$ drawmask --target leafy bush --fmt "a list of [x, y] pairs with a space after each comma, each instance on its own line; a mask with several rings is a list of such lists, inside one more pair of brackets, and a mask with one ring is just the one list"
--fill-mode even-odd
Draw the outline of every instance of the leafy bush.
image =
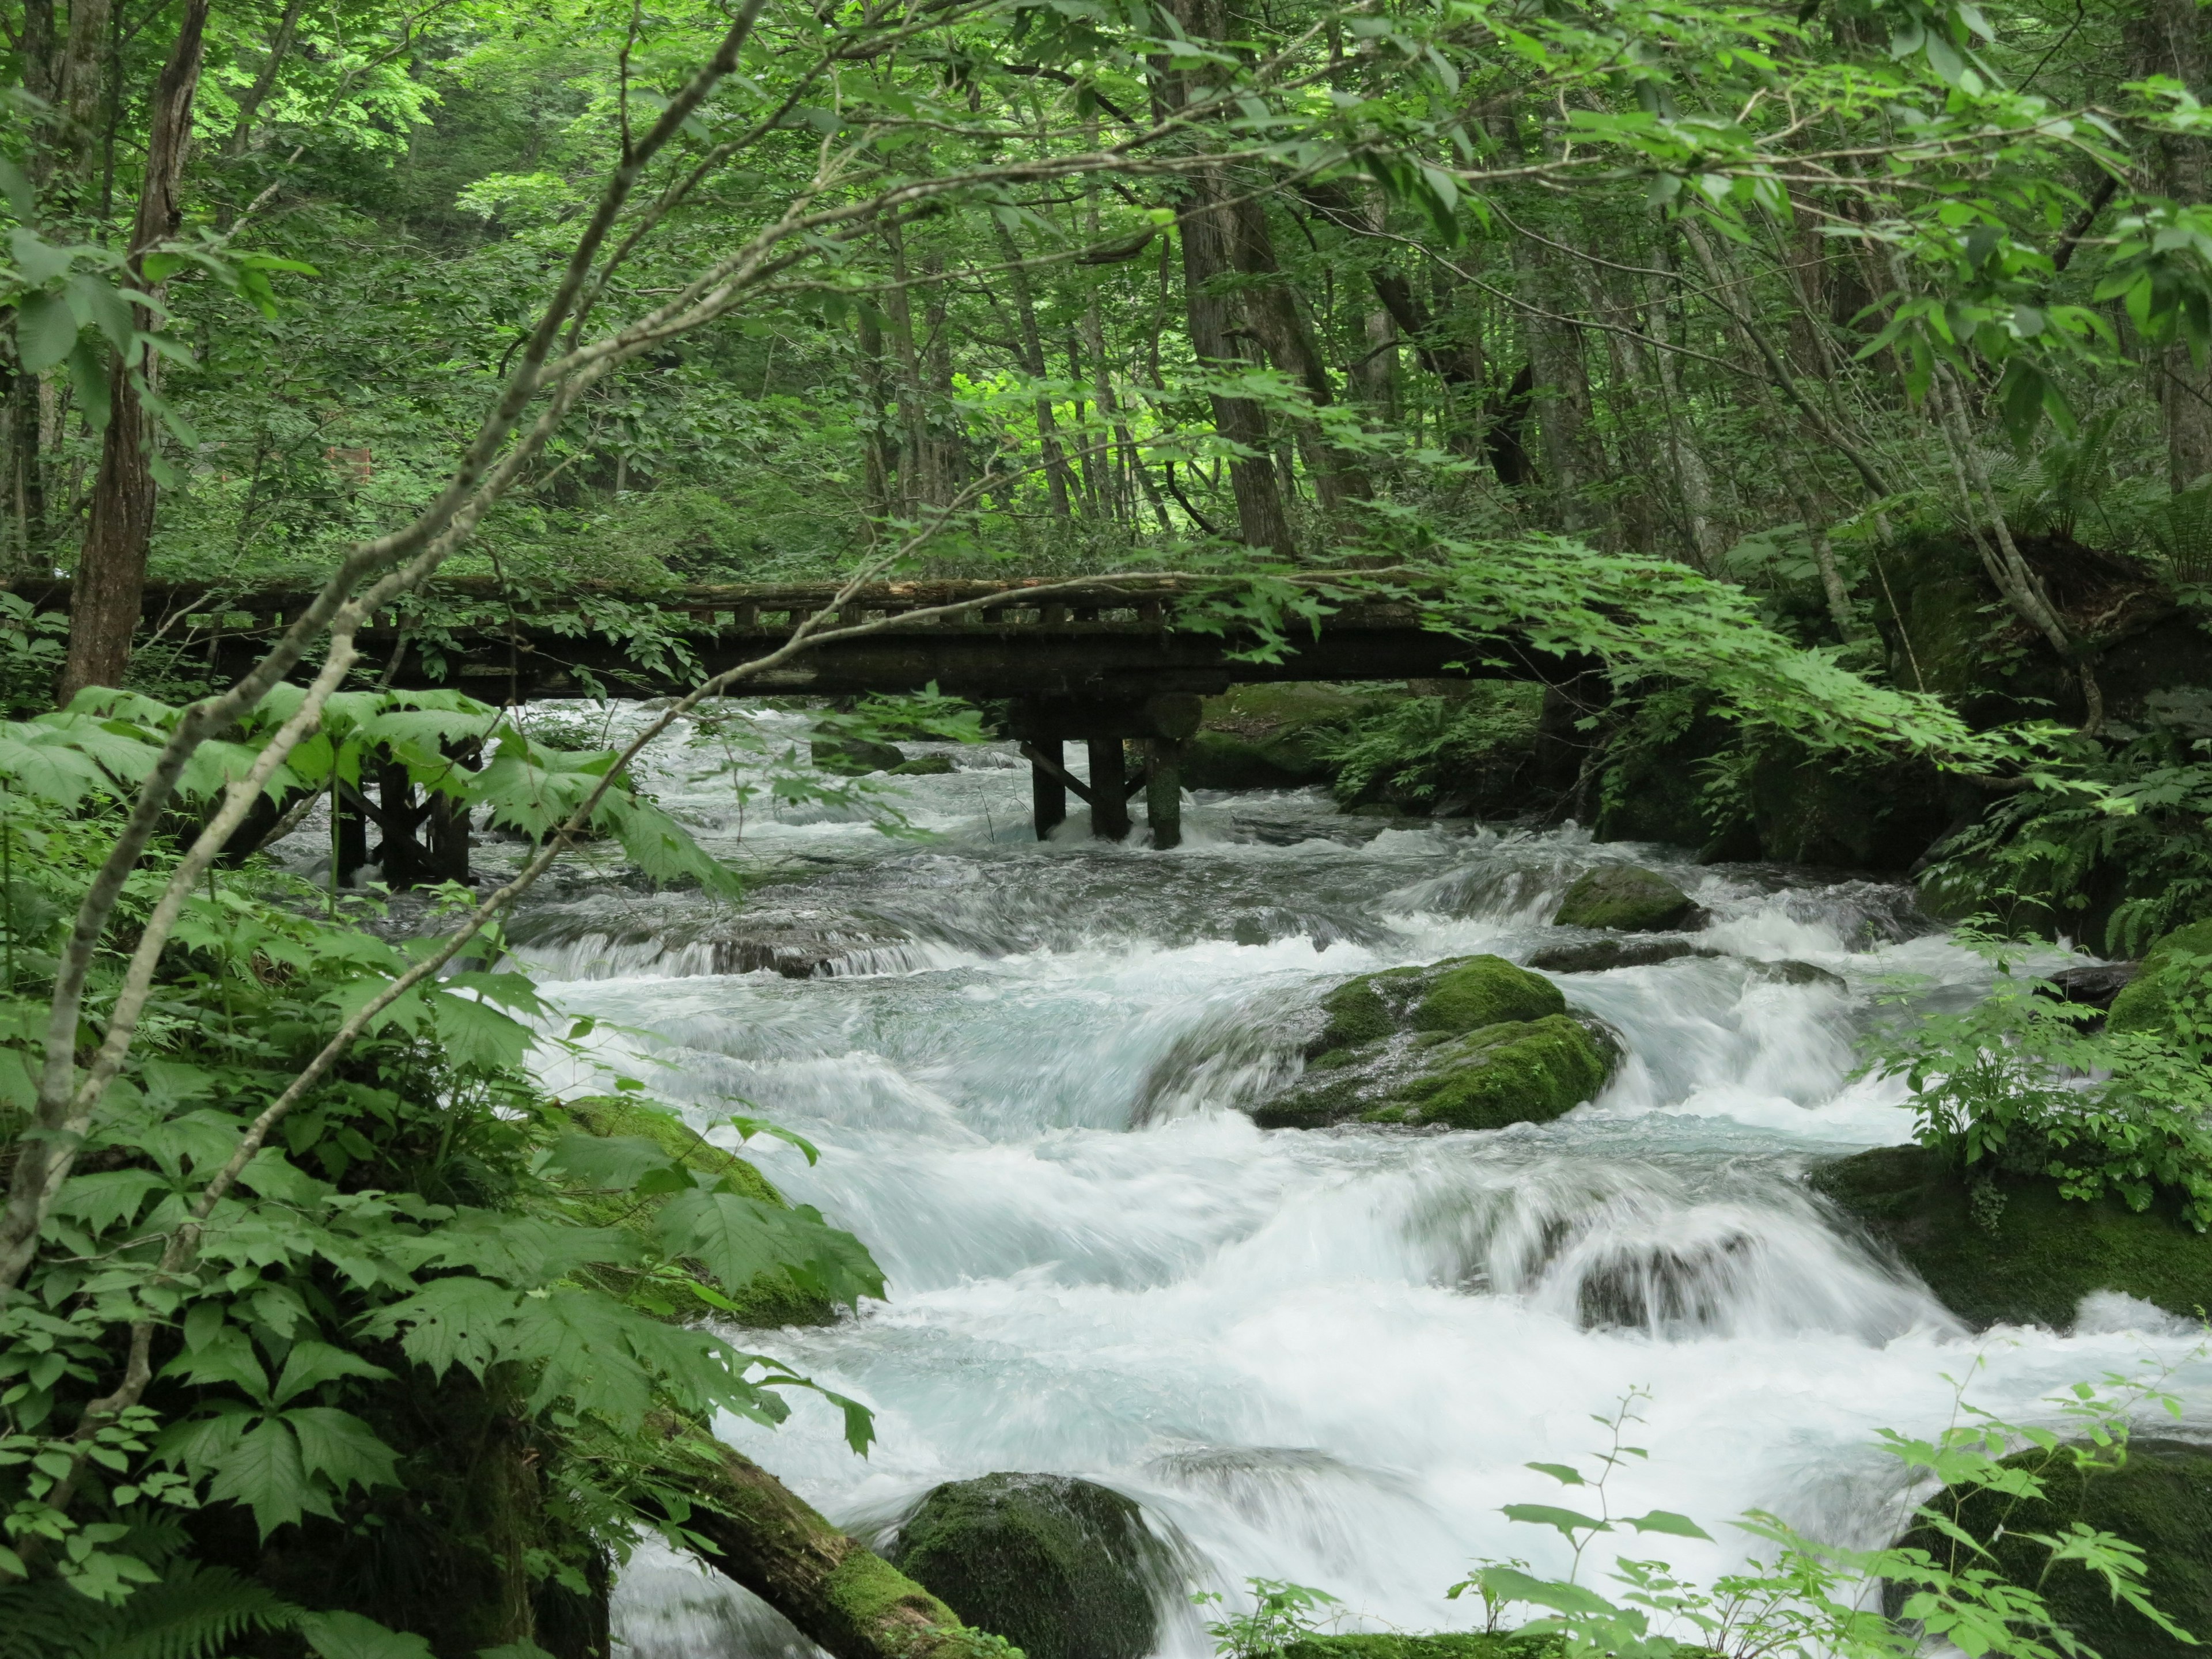
[[1340, 733], [1322, 738], [1318, 746], [1322, 757], [1338, 769], [1334, 793], [1347, 802], [1385, 789], [1394, 796], [1427, 802], [1480, 779], [1484, 773], [1518, 765], [1534, 745], [1541, 705], [1541, 687], [1516, 683], [1476, 682], [1458, 696], [1411, 696], [1356, 718]]
[[[1522, 1605], [1540, 1612], [1520, 1633], [1558, 1635], [1570, 1659], [1667, 1659], [1675, 1655], [1740, 1659], [1900, 1659], [1954, 1651], [2021, 1659], [2094, 1659], [2093, 1653], [2058, 1621], [2041, 1593], [2043, 1579], [2062, 1564], [2094, 1577], [2107, 1592], [2182, 1644], [2195, 1641], [2151, 1604], [2144, 1589], [2144, 1555], [2135, 1544], [2075, 1519], [2062, 1533], [2011, 1532], [2010, 1547], [2028, 1546], [2041, 1557], [2035, 1583], [2022, 1583], [1995, 1565], [1990, 1547], [2020, 1502], [2043, 1498], [2048, 1480], [2065, 1473], [2115, 1469], [2125, 1462], [2130, 1417], [2148, 1404], [2180, 1410], [2160, 1386], [2109, 1376], [2101, 1389], [2081, 1384], [2050, 1402], [2069, 1432], [2003, 1423], [1957, 1396], [1952, 1424], [1929, 1440], [1882, 1430], [1881, 1448], [1897, 1462], [1906, 1490], [1939, 1484], [1941, 1492], [1894, 1517], [1887, 1547], [1853, 1549], [1809, 1538], [1772, 1513], [1752, 1510], [1734, 1524], [1766, 1548], [1745, 1569], [1700, 1586], [1659, 1559], [1618, 1559], [1609, 1576], [1619, 1589], [1605, 1594], [1581, 1581], [1583, 1553], [1601, 1533], [1711, 1536], [1687, 1517], [1657, 1510], [1637, 1517], [1613, 1515], [1605, 1489], [1620, 1468], [1650, 1453], [1623, 1440], [1642, 1391], [1632, 1392], [1612, 1417], [1597, 1419], [1612, 1436], [1589, 1476], [1574, 1465], [1533, 1463], [1527, 1466], [1585, 1498], [1581, 1510], [1540, 1503], [1505, 1506], [1508, 1518], [1561, 1533], [1571, 1547], [1573, 1565], [1566, 1578], [1539, 1578], [1522, 1563], [1483, 1562], [1450, 1595], [1478, 1590], [1492, 1609]], [[1879, 1582], [1894, 1599], [1894, 1617], [1869, 1603], [1869, 1590]], [[1980, 1537], [1966, 1522], [1995, 1519]]]
[[[2096, 1011], [2057, 1000], [2045, 981], [2003, 973], [1990, 995], [1963, 1012], [1931, 1012], [1875, 1039], [1866, 1069], [1875, 1076], [1902, 1075], [1912, 1090], [1916, 1139], [1940, 1153], [1971, 1182], [2025, 1176], [2051, 1177], [2067, 1196], [2089, 1201], [2110, 1193], [2142, 1212], [2163, 1192], [2181, 1196], [2186, 1218], [2200, 1232], [2212, 1227], [2212, 989], [2202, 975], [2185, 970], [2174, 975], [2174, 1018], [2157, 1030], [2098, 1030]], [[2001, 1202], [1994, 1188], [1984, 1202]]]

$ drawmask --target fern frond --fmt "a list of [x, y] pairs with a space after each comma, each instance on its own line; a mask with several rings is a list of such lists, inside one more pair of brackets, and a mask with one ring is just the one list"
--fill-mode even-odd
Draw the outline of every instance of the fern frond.
[[161, 1582], [141, 1589], [118, 1607], [118, 1628], [102, 1644], [86, 1650], [86, 1659], [212, 1659], [236, 1638], [246, 1632], [289, 1626], [300, 1617], [300, 1610], [264, 1587], [222, 1566], [210, 1567], [188, 1560], [176, 1563]]

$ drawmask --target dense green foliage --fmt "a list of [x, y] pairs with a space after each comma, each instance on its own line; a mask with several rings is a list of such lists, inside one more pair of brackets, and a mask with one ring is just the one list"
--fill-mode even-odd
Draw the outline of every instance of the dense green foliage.
[[[298, 4], [9, 0], [0, 115], [0, 541], [16, 592], [0, 596], [1, 1095], [9, 1197], [0, 1217], [0, 1641], [208, 1654], [257, 1630], [343, 1659], [587, 1648], [610, 1554], [690, 1515], [660, 1425], [729, 1410], [772, 1422], [797, 1378], [678, 1316], [816, 1316], [883, 1289], [864, 1248], [639, 1105], [549, 1102], [528, 1083], [527, 1049], [566, 1041], [522, 977], [493, 969], [503, 915], [565, 846], [608, 837], [648, 882], [731, 891], [733, 879], [625, 775], [635, 750], [440, 691], [404, 696], [355, 646], [371, 613], [400, 617], [415, 662], [458, 676], [466, 635], [532, 617], [617, 643], [637, 668], [697, 678], [699, 630], [667, 598], [684, 581], [1152, 570], [1188, 575], [1176, 620], [1267, 657], [1349, 601], [1406, 605], [1481, 665], [1557, 687], [1407, 701], [1302, 746], [1352, 797], [1437, 805], [1540, 735], [1546, 810], [1620, 809], [1639, 776], [1681, 779], [1668, 834], [1718, 845], [1785, 794], [1921, 789], [1948, 888], [2027, 924], [2137, 943], [2205, 908], [2200, 614], [2212, 568], [2212, 244], [2204, 23], [2194, 7], [1842, 0], [1824, 8], [984, 0], [898, 7]], [[2212, 1216], [2196, 980], [2177, 958], [2165, 1018], [2098, 1034], [2029, 992], [1929, 1025], [1881, 1060], [1915, 1076], [1927, 1139], [1964, 1175]], [[1313, 1056], [1425, 1057], [1412, 1095], [1369, 1097], [1345, 1062], [1318, 1113], [1482, 1125], [1565, 1110], [1604, 1081], [1607, 1040], [1552, 1002], [1498, 1008], [1492, 969], [1336, 1012], [1369, 1024]], [[447, 890], [444, 936], [402, 943], [344, 885], [339, 814], [324, 886], [280, 878], [251, 849], [319, 798], [358, 800], [368, 780], [532, 842], [522, 875], [491, 892]], [[1992, 1650], [2037, 1653], [2046, 1620], [1971, 1569], [1906, 1562], [1929, 1610]], [[228, 686], [210, 669], [230, 593], [301, 587], [258, 678]], [[1870, 1653], [1892, 1638], [1840, 1607], [1835, 1560], [1775, 1533], [1797, 1632], [1834, 1626]], [[972, 733], [975, 716], [933, 699], [824, 719], [824, 758], [910, 731]], [[791, 757], [757, 787], [783, 801], [870, 799]], [[702, 765], [767, 746], [742, 716], [697, 727]], [[1990, 1485], [1996, 1463], [1948, 1441], [1907, 1464]], [[27, 597], [58, 572], [75, 579], [69, 636]], [[140, 618], [144, 575], [216, 590]], [[1867, 849], [1826, 832], [1788, 840], [1784, 857]], [[2059, 1546], [2122, 1580], [2125, 1563], [2097, 1540]], [[1655, 1577], [1634, 1595], [1705, 1618]]]

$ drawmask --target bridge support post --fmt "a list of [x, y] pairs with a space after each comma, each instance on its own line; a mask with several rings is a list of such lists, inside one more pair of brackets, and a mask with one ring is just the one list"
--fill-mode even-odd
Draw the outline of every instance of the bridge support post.
[[1146, 802], [1153, 848], [1167, 851], [1179, 846], [1182, 837], [1181, 819], [1182, 773], [1186, 739], [1171, 737], [1153, 737], [1147, 739]]
[[1094, 836], [1119, 842], [1127, 837], [1131, 826], [1127, 801], [1127, 791], [1124, 770], [1124, 748], [1122, 738], [1092, 736], [1086, 740], [1091, 793], [1091, 830]]
[[[1033, 823], [1037, 841], [1048, 841], [1054, 831], [1066, 817], [1066, 789], [1060, 778], [1034, 757], [1031, 762], [1033, 811]], [[1036, 744], [1053, 762], [1056, 770], [1064, 753], [1063, 742], [1057, 737], [1036, 740]]]

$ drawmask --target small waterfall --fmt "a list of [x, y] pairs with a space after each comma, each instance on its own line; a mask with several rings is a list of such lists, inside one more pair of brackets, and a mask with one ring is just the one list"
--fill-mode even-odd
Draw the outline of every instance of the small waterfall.
[[[1932, 1006], [1977, 995], [1989, 969], [1919, 917], [1905, 889], [1763, 866], [1671, 867], [1711, 916], [1688, 957], [1554, 978], [1571, 1000], [1619, 1032], [1628, 1059], [1602, 1097], [1551, 1123], [1483, 1133], [1258, 1131], [1243, 1112], [1297, 1076], [1322, 997], [1351, 975], [1484, 951], [1524, 961], [1558, 938], [1548, 920], [1566, 884], [1595, 863], [1668, 856], [1557, 832], [1346, 818], [1313, 791], [1202, 799], [1174, 855], [1090, 842], [1076, 822], [1048, 845], [1029, 839], [1025, 771], [1003, 749], [962, 755], [956, 773], [897, 781], [918, 843], [833, 814], [736, 814], [685, 752], [663, 755], [648, 783], [730, 859], [773, 866], [778, 878], [744, 906], [578, 884], [519, 918], [516, 947], [566, 1012], [599, 1017], [588, 1058], [547, 1060], [558, 1087], [625, 1070], [726, 1142], [731, 1112], [769, 1116], [817, 1145], [818, 1164], [777, 1142], [745, 1148], [782, 1188], [865, 1238], [890, 1277], [890, 1301], [832, 1327], [744, 1338], [877, 1410], [881, 1440], [866, 1462], [847, 1452], [834, 1412], [803, 1397], [781, 1430], [726, 1425], [732, 1439], [833, 1516], [860, 1529], [890, 1524], [935, 1483], [1003, 1470], [1084, 1474], [1133, 1496], [1180, 1554], [1163, 1650], [1181, 1659], [1211, 1649], [1180, 1594], [1264, 1575], [1329, 1589], [1353, 1628], [1463, 1629], [1474, 1610], [1442, 1594], [1480, 1556], [1564, 1565], [1557, 1538], [1504, 1521], [1500, 1506], [1556, 1496], [1529, 1462], [1575, 1462], [1625, 1394], [1648, 1390], [1616, 1503], [1692, 1514], [1722, 1541], [1665, 1540], [1686, 1573], [1718, 1573], [1742, 1560], [1726, 1519], [1761, 1506], [1850, 1542], [1879, 1539], [1900, 1494], [1873, 1431], [1933, 1432], [1950, 1418], [1955, 1374], [1993, 1411], [2033, 1417], [2054, 1389], [2145, 1363], [2191, 1364], [2191, 1337], [2118, 1297], [2098, 1303], [2072, 1336], [2008, 1331], [1974, 1343], [1929, 1295], [1809, 1194], [1802, 1177], [1815, 1160], [1910, 1135], [1901, 1086], [1850, 1080], [1855, 1050], [1887, 984], [1909, 975]], [[647, 1551], [623, 1581], [622, 1626], [641, 1659], [703, 1652], [781, 1659], [789, 1632], [750, 1600]]]

